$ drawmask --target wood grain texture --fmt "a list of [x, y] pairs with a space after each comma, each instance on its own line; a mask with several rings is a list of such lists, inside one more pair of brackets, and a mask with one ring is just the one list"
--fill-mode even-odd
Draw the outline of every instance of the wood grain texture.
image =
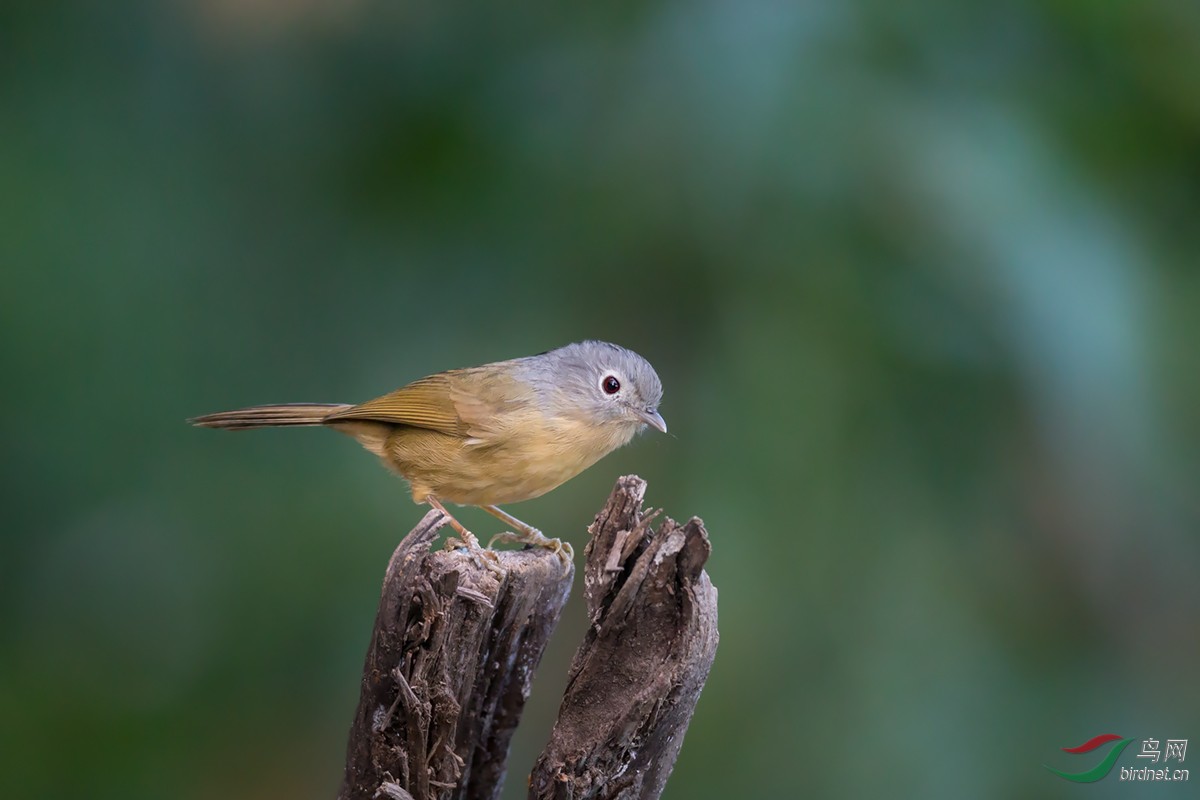
[[339, 800], [366, 800], [378, 797], [405, 800], [483, 800], [499, 797], [505, 774], [509, 744], [527, 699], [533, 674], [569, 594], [574, 571], [564, 574], [561, 561], [546, 549], [496, 552], [502, 576], [476, 562], [464, 551], [429, 551], [445, 517], [432, 510], [396, 549], [387, 568], [374, 629], [363, 670], [360, 699], [351, 728]]
[[613, 493], [589, 530], [593, 536], [586, 550], [585, 593], [591, 625], [573, 660], [568, 684], [553, 732], [531, 775], [529, 797], [534, 800], [601, 798], [654, 800], [660, 796], [672, 769], [717, 649], [717, 593], [703, 568], [712, 549], [702, 522], [694, 517], [682, 526], [668, 518], [655, 531], [650, 524], [657, 515], [642, 512], [646, 483], [634, 475], [619, 479]]
[[[519, 722], [535, 670], [568, 597], [574, 572], [564, 573], [558, 556], [540, 548], [495, 553], [500, 570], [489, 569], [464, 551], [429, 551], [445, 518], [432, 510], [398, 547], [389, 562], [362, 678], [360, 699], [351, 728], [340, 800], [497, 800], [505, 777], [510, 740]], [[703, 569], [711, 548], [702, 522], [694, 517], [682, 526], [667, 518], [654, 530], [656, 514], [642, 511], [646, 482], [633, 475], [619, 479], [603, 510], [595, 518], [586, 552], [585, 592], [590, 624], [572, 662], [567, 687], [551, 737], [528, 779], [530, 799], [604, 798], [657, 800], [670, 774], [717, 649], [717, 593]]]

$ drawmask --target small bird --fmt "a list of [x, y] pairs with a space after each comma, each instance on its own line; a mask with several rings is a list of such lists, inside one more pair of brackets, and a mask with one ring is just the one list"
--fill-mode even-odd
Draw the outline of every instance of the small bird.
[[469, 550], [481, 551], [476, 537], [445, 509], [443, 502], [480, 507], [514, 528], [516, 535], [498, 534], [496, 538], [551, 548], [568, 564], [574, 556], [569, 544], [543, 536], [541, 532], [501, 510], [499, 506], [538, 497], [571, 479], [609, 453], [626, 444], [649, 425], [665, 433], [668, 427], [658, 410], [662, 395], [661, 381], [652, 366], [638, 354], [615, 344], [586, 340], [532, 356], [432, 374], [363, 404], [291, 404], [258, 406], [200, 416], [188, 421], [200, 427], [233, 430], [290, 426], [327, 426], [350, 436], [410, 483], [414, 503], [426, 503], [443, 513]]

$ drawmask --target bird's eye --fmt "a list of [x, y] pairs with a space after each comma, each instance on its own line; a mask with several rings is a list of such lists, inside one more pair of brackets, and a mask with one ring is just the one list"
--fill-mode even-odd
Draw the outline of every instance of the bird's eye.
[[615, 394], [620, 390], [621, 385], [618, 379], [612, 375], [606, 375], [601, 382], [601, 387], [604, 392], [609, 395]]

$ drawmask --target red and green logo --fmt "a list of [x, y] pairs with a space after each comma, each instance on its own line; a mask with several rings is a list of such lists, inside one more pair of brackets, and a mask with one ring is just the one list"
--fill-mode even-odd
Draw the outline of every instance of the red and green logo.
[[1093, 768], [1084, 772], [1074, 773], [1063, 772], [1047, 765], [1043, 765], [1051, 772], [1067, 780], [1078, 783], [1095, 782], [1107, 776], [1124, 750], [1133, 740], [1124, 738], [1115, 734], [1102, 734], [1091, 739], [1076, 747], [1061, 748], [1064, 752], [1075, 754], [1091, 753], [1111, 743], [1115, 743], [1101, 762]]

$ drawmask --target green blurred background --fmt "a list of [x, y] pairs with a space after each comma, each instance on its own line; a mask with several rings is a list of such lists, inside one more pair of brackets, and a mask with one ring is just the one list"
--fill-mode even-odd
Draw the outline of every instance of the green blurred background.
[[[178, 0], [166, 3], [7, 3], [0, 12], [0, 362], [4, 390], [0, 588], [0, 794], [6, 798], [331, 798], [336, 788], [382, 572], [393, 546], [421, 515], [400, 483], [351, 442], [324, 430], [229, 435], [187, 428], [184, 417], [259, 402], [365, 400], [431, 371], [526, 354], [584, 338], [612, 339], [644, 354], [662, 375], [671, 437], [649, 434], [550, 495], [511, 510], [577, 546], [617, 475], [635, 471], [650, 481], [648, 501], [674, 517], [702, 516], [714, 542], [708, 570], [721, 595], [721, 648], [666, 794], [667, 798], [956, 798], [1185, 796], [1187, 785], [1069, 784], [1041, 766], [1082, 771], [1100, 759], [1060, 752], [1097, 734], [1200, 740], [1200, 315], [1200, 6], [1193, 2], [652, 2], [484, 7], [347, 0]], [[514, 751], [506, 798], [523, 797], [524, 777], [547, 736], [585, 615], [575, 596], [545, 658]], [[470, 509], [462, 518], [482, 534], [495, 522]]]

